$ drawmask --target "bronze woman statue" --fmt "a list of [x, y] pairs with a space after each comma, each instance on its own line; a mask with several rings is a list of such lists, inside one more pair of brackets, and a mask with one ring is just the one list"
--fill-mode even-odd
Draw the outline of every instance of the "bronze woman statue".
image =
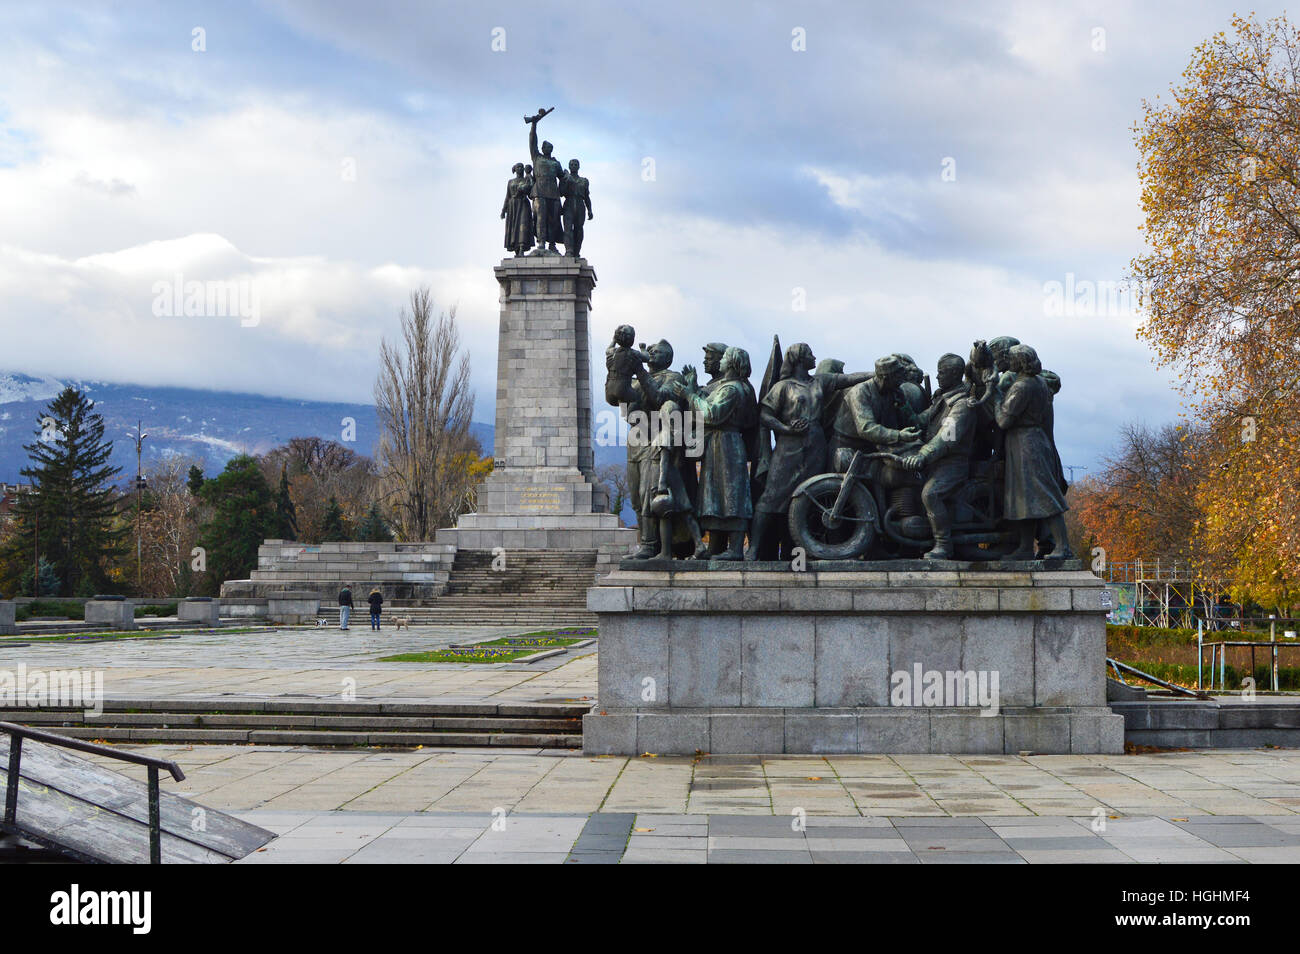
[[[1052, 393], [1041, 373], [1041, 365], [1034, 348], [1018, 344], [1009, 349], [1010, 370], [1015, 376], [1006, 389], [994, 388], [994, 418], [1005, 434], [1004, 519], [1017, 522], [1019, 544], [1016, 550], [1004, 556], [1003, 560], [1033, 560], [1035, 534], [1040, 533], [1040, 540], [1052, 539], [1055, 548], [1039, 559], [1067, 558], [1071, 556], [1063, 513], [1068, 509], [1057, 474], [1058, 462], [1052, 441]], [[994, 372], [987, 373], [990, 386]]]
[[534, 227], [531, 200], [532, 180], [526, 175], [524, 163], [517, 163], [511, 168], [515, 175], [508, 183], [505, 199], [500, 217], [506, 222], [504, 247], [519, 257], [532, 248], [534, 239]]
[[700, 476], [698, 514], [700, 522], [709, 533], [709, 548], [698, 548], [695, 556], [699, 559], [741, 560], [744, 535], [753, 513], [749, 468], [758, 422], [758, 403], [748, 379], [751, 372], [749, 354], [743, 349], [729, 346], [723, 353], [719, 367], [720, 376], [704, 388], [698, 388], [694, 369], [689, 366], [683, 369], [683, 395], [687, 410], [700, 418], [704, 434]]

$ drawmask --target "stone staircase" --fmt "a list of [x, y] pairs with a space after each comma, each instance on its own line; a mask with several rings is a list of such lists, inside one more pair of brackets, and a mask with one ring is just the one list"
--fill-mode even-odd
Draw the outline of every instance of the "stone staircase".
[[89, 716], [79, 709], [6, 709], [6, 720], [75, 738], [124, 743], [164, 743], [261, 744], [321, 746], [442, 747], [499, 746], [570, 749], [581, 747], [581, 716], [590, 710], [590, 704], [538, 703], [504, 704], [481, 703], [335, 702], [320, 700], [149, 700], [105, 701], [101, 716]]
[[[505, 568], [493, 571], [494, 557], [490, 551], [461, 551], [456, 552], [445, 593], [429, 600], [385, 602], [383, 620], [390, 627], [395, 616], [409, 617], [413, 625], [492, 625], [543, 628], [596, 625], [596, 616], [586, 610], [586, 593], [597, 573], [597, 551], [510, 550], [505, 553]], [[354, 591], [353, 625], [368, 625], [364, 589]], [[321, 608], [322, 616], [334, 624], [338, 618], [338, 608], [332, 600]]]
[[409, 616], [413, 625], [489, 625], [540, 628], [595, 625], [596, 617], [586, 611], [586, 592], [599, 574], [613, 568], [622, 553], [621, 546], [611, 545], [585, 550], [508, 548], [503, 551], [504, 569], [495, 570], [492, 550], [459, 550], [446, 543], [399, 544], [326, 543], [312, 546], [270, 539], [259, 548], [259, 564], [249, 580], [229, 580], [222, 585], [223, 616], [255, 618], [266, 613], [266, 599], [280, 593], [311, 594], [320, 599], [320, 616], [334, 624], [338, 619], [337, 594], [343, 582], [351, 583], [355, 602], [354, 623], [366, 625], [365, 597], [373, 586], [379, 586], [385, 597], [384, 617]]
[[253, 570], [249, 580], [230, 580], [222, 584], [222, 599], [259, 598], [286, 591], [315, 593], [326, 604], [333, 602], [343, 582], [350, 582], [355, 592], [379, 585], [387, 601], [417, 601], [432, 598], [442, 593], [449, 575], [455, 548], [445, 544], [421, 543], [371, 543], [337, 542], [311, 545], [279, 540], [266, 540], [259, 548], [257, 569]]
[[596, 575], [597, 551], [510, 550], [503, 554], [506, 563], [502, 569], [493, 569], [494, 556], [491, 551], [457, 551], [445, 593], [432, 602], [433, 608], [449, 615], [490, 615], [494, 619], [522, 622], [545, 619], [548, 625], [595, 625], [596, 616], [586, 611], [586, 593]]

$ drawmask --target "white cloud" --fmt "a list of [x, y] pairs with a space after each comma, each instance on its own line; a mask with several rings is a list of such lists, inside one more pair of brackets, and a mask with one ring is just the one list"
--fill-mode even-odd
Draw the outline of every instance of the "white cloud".
[[[676, 15], [672, 6], [643, 10], [640, 28], [584, 16], [579, 33], [594, 38], [587, 65], [573, 73], [544, 65], [547, 43], [566, 37], [562, 23], [536, 33], [511, 27], [509, 56], [491, 59], [482, 15], [467, 10], [390, 15], [288, 4], [277, 9], [286, 41], [274, 64], [246, 41], [259, 25], [213, 18], [205, 57], [162, 49], [154, 32], [138, 38], [112, 17], [82, 18], [47, 37], [0, 36], [0, 278], [7, 366], [68, 377], [161, 383], [339, 400], [369, 400], [380, 336], [396, 334], [398, 312], [413, 286], [429, 283], [441, 307], [457, 305], [479, 395], [478, 419], [492, 419], [498, 296], [491, 268], [504, 253], [497, 214], [511, 164], [524, 156], [523, 114], [542, 100], [562, 106], [546, 132], [563, 156], [581, 156], [597, 213], [587, 232], [587, 254], [599, 273], [591, 328], [597, 355], [618, 323], [634, 323], [642, 340], [669, 338], [681, 362], [699, 363], [699, 345], [714, 339], [749, 347], [758, 372], [774, 331], [861, 368], [888, 351], [907, 350], [930, 369], [942, 351], [966, 352], [972, 339], [1010, 332], [1030, 342], [1065, 379], [1057, 432], [1073, 464], [1105, 447], [1123, 418], [1172, 416], [1174, 401], [1126, 319], [1044, 318], [1042, 285], [1072, 272], [1085, 280], [1116, 280], [1134, 249], [1138, 211], [1128, 126], [1152, 84], [1131, 77], [1176, 75], [1191, 48], [1184, 40], [1227, 14], [1191, 15], [1157, 36], [1138, 15], [1102, 7], [1110, 48], [1100, 63], [1088, 47], [1091, 10], [1060, 20], [1028, 4], [965, 12], [892, 10], [863, 27], [834, 12], [809, 17], [810, 52], [794, 60], [785, 23], [702, 24], [665, 45], [646, 39]], [[254, 328], [231, 319], [154, 317], [152, 285], [180, 274], [187, 280], [248, 280], [256, 290], [262, 317]], [[774, 223], [742, 199], [707, 209], [722, 170], [769, 193], [816, 182], [822, 195]], [[659, 180], [640, 180], [641, 156], [659, 156]], [[942, 156], [956, 155], [957, 182], [940, 180]], [[793, 288], [805, 289], [808, 310], [792, 312]]]

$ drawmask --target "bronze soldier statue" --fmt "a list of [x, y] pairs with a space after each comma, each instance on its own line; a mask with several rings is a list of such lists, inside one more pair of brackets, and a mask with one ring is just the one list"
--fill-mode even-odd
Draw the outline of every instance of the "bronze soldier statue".
[[945, 501], [970, 479], [970, 452], [978, 413], [968, 400], [970, 385], [964, 382], [965, 362], [959, 355], [945, 354], [938, 362], [937, 380], [939, 391], [934, 403], [924, 413], [927, 442], [914, 453], [904, 457], [901, 465], [910, 470], [925, 470], [925, 481], [921, 495], [934, 540], [934, 547], [924, 555], [926, 559], [953, 559], [953, 549], [951, 537], [952, 520]]
[[775, 519], [787, 513], [792, 492], [806, 479], [824, 472], [826, 461], [826, 439], [820, 423], [827, 399], [835, 392], [863, 382], [870, 377], [870, 373], [846, 374], [811, 374], [817, 360], [808, 344], [799, 342], [787, 348], [779, 379], [764, 396], [760, 405], [760, 421], [776, 435], [762, 495], [754, 506], [755, 512], [745, 559], [756, 560], [765, 538]]
[[564, 243], [566, 247], [566, 255], [576, 259], [580, 257], [584, 234], [584, 222], [594, 218], [590, 197], [590, 185], [588, 179], [577, 174], [581, 163], [576, 159], [570, 159], [568, 174], [561, 177], [560, 190], [563, 197], [562, 216]]
[[533, 200], [537, 242], [533, 255], [559, 254], [555, 244], [563, 239], [563, 228], [561, 220], [561, 199], [559, 182], [564, 173], [561, 164], [552, 157], [553, 144], [546, 140], [538, 148], [537, 123], [555, 108], [541, 110], [534, 116], [525, 118], [525, 122], [530, 125], [529, 146], [534, 172]]
[[684, 530], [693, 544], [692, 556], [698, 556], [706, 549], [695, 507], [695, 486], [689, 487], [685, 478], [688, 467], [690, 476], [695, 476], [695, 463], [685, 456], [687, 419], [683, 417], [682, 375], [665, 380], [661, 393], [665, 396], [659, 410], [659, 428], [654, 440], [659, 460], [659, 480], [650, 505], [651, 516], [658, 521], [659, 548], [656, 558], [672, 560], [674, 553], [674, 543]]
[[721, 372], [721, 360], [727, 349], [725, 344], [714, 342], [703, 346], [704, 357], [702, 363], [703, 370], [710, 375], [709, 381], [702, 386], [703, 393], [707, 395], [723, 380]]
[[[649, 559], [662, 552], [665, 542], [659, 539], [659, 518], [665, 511], [666, 506], [694, 500], [698, 483], [694, 460], [682, 456], [670, 457], [680, 477], [681, 495], [667, 503], [659, 502], [660, 513], [655, 512], [654, 505], [662, 484], [670, 491], [675, 489], [673, 481], [664, 482], [661, 461], [664, 444], [660, 439], [662, 418], [659, 413], [666, 399], [670, 399], [681, 381], [681, 375], [670, 369], [674, 353], [671, 344], [662, 339], [647, 349], [647, 376], [633, 381], [633, 389], [639, 393], [639, 399], [625, 404], [630, 426], [628, 436], [628, 482], [632, 507], [637, 514], [641, 545], [633, 557], [637, 559]], [[671, 539], [665, 544], [671, 549]]]
[[[875, 361], [874, 376], [846, 392], [835, 423], [836, 441], [840, 448], [835, 462], [840, 473], [847, 470], [855, 450], [878, 451], [904, 456], [915, 451], [925, 422], [914, 411], [915, 395], [920, 392], [907, 379], [909, 372], [905, 363], [895, 355], [888, 355]], [[924, 537], [926, 523], [919, 497], [920, 482], [916, 473], [888, 460], [872, 460], [866, 469], [865, 479], [887, 489], [890, 507], [896, 510], [908, 535]]]

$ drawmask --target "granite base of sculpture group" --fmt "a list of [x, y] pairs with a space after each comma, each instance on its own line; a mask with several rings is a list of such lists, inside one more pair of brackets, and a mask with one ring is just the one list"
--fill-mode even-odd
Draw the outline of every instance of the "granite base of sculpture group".
[[[1104, 584], [1078, 562], [1001, 565], [947, 563], [942, 570], [918, 560], [882, 564], [809, 564], [808, 571], [792, 572], [787, 564], [698, 564], [690, 568], [619, 569], [588, 590], [588, 607], [599, 617], [598, 705], [584, 719], [584, 751], [589, 754], [792, 753], [1122, 753], [1124, 720], [1106, 705]], [[940, 695], [922, 695], [922, 682]]]

